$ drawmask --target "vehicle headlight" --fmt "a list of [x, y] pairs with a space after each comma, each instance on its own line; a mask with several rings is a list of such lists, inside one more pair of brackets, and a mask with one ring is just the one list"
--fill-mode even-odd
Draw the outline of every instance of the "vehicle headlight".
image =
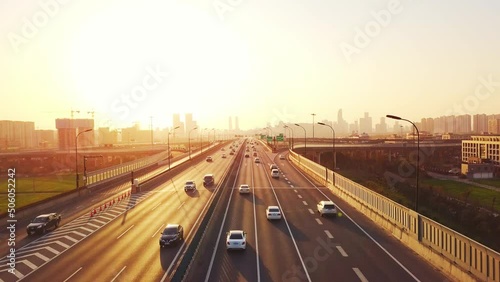
[[36, 228], [42, 228], [43, 226], [44, 225], [40, 225]]

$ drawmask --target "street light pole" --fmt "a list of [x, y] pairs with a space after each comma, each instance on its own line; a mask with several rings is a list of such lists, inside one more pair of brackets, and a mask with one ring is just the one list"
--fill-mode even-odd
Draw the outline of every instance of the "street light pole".
[[93, 130], [94, 129], [88, 129], [78, 133], [75, 138], [75, 160], [76, 184], [76, 190], [80, 191], [79, 190], [79, 183], [78, 166], [78, 137], [82, 134], [86, 132], [89, 132]]
[[195, 127], [191, 129], [188, 133], [188, 149], [189, 159], [191, 159], [191, 153], [190, 155], [191, 151], [190, 140], [190, 135], [192, 131], [197, 129], [197, 127]]
[[415, 129], [417, 133], [417, 162], [415, 166], [416, 170], [416, 181], [415, 200], [415, 212], [419, 213], [418, 212], [418, 208], [419, 188], [419, 157], [420, 153], [419, 146], [419, 131], [417, 127], [412, 121], [402, 118], [398, 116], [390, 115], [386, 115], [387, 118], [389, 118], [397, 120], [401, 120], [406, 121], [412, 124]]
[[308, 158], [307, 157], [306, 155], [307, 151], [307, 139], [306, 132], [305, 128], [297, 123], [295, 123], [295, 125], [301, 127], [304, 131], [304, 144], [305, 142], [304, 157]]
[[171, 133], [171, 131], [172, 131], [180, 127], [181, 126], [178, 126], [174, 128], [173, 129], [168, 131], [167, 138], [167, 147], [168, 155], [167, 153], [168, 165], [168, 170], [170, 170], [171, 162], [170, 157], [171, 159], [171, 153], [169, 141], [169, 137]]
[[312, 139], [314, 140], [315, 135], [314, 132], [314, 126], [315, 124], [314, 119], [316, 114], [314, 113], [311, 114], [313, 119], [312, 124]]
[[332, 126], [329, 125], [322, 122], [318, 122], [319, 125], [323, 125], [329, 127], [332, 131], [332, 162], [333, 166], [332, 171], [334, 171], [336, 167], [336, 163], [335, 148], [335, 131]]

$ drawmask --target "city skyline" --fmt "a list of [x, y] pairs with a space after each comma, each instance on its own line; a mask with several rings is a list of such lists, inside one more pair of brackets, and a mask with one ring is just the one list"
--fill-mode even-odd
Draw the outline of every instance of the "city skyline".
[[[0, 3], [0, 30], [3, 40], [0, 44], [1, 76], [0, 93], [8, 105], [0, 114], [2, 120], [34, 120], [38, 129], [53, 128], [55, 118], [69, 118], [72, 111], [75, 118], [89, 118], [95, 116], [96, 126], [126, 127], [136, 122], [148, 126], [152, 115], [154, 127], [170, 127], [170, 117], [173, 113], [193, 112], [206, 128], [226, 128], [228, 116], [239, 116], [239, 127], [244, 130], [282, 122], [309, 122], [314, 111], [317, 120], [334, 120], [338, 109], [342, 107], [345, 120], [354, 121], [369, 111], [374, 121], [390, 113], [417, 121], [424, 117], [470, 114], [495, 114], [500, 101], [500, 38], [495, 26], [500, 26], [500, 20], [495, 13], [500, 7], [498, 2], [447, 1], [436, 3], [401, 1], [384, 1], [337, 3], [310, 3], [306, 5], [281, 1], [266, 4], [265, 10], [257, 3], [245, 3], [224, 11], [194, 1], [179, 3], [150, 0], [139, 3], [131, 1], [91, 1], [62, 4], [58, 1], [24, 3], [10, 0]], [[258, 15], [259, 21], [249, 22]]]

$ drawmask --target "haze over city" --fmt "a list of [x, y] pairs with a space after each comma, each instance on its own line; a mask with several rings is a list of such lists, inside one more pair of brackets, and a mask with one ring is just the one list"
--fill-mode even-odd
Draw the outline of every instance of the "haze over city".
[[0, 93], [3, 102], [0, 120], [34, 121], [37, 129], [55, 129], [55, 118], [69, 118], [72, 110], [76, 118], [90, 118], [94, 111], [96, 126], [127, 127], [138, 121], [147, 129], [152, 115], [154, 127], [170, 127], [173, 113], [192, 113], [202, 127], [228, 128], [228, 116], [238, 116], [240, 129], [249, 129], [282, 122], [311, 122], [311, 113], [316, 113], [316, 120], [336, 120], [338, 109], [343, 109], [344, 119], [350, 123], [368, 112], [375, 122], [387, 114], [393, 114], [417, 121], [425, 117], [482, 113], [497, 114], [500, 103], [500, 19], [498, 15], [500, 3], [496, 1], [364, 1], [320, 2], [278, 1], [267, 2], [243, 1], [144, 1], [21, 1], [9, 0], [0, 2], [0, 62]]

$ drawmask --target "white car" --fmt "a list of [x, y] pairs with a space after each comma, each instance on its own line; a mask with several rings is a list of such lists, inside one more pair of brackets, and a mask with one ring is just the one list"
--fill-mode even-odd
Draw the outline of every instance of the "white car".
[[239, 192], [240, 194], [243, 193], [250, 193], [250, 188], [248, 184], [241, 184], [239, 188]]
[[255, 163], [260, 163], [260, 160], [257, 156], [254, 160]]
[[266, 215], [268, 220], [275, 219], [281, 219], [281, 214], [280, 210], [278, 206], [268, 206], [266, 210]]
[[270, 166], [270, 170], [277, 169], [278, 169], [278, 166], [275, 164], [271, 164]]
[[271, 177], [274, 178], [279, 178], [279, 170], [277, 169], [272, 169], [271, 172]]
[[187, 193], [187, 191], [192, 191], [196, 190], [196, 184], [193, 180], [187, 180], [185, 184], [184, 189]]
[[285, 156], [283, 155], [279, 155], [279, 159], [281, 160], [285, 160]]
[[335, 205], [332, 201], [320, 201], [317, 205], [317, 209], [321, 216], [326, 215], [324, 214], [330, 215], [337, 216], [337, 209]]
[[226, 158], [226, 154], [224, 152], [221, 157], [222, 158]]
[[240, 249], [245, 250], [246, 248], [246, 232], [245, 232], [241, 230], [231, 230], [227, 232], [226, 241], [226, 248], [227, 250], [234, 249]]

